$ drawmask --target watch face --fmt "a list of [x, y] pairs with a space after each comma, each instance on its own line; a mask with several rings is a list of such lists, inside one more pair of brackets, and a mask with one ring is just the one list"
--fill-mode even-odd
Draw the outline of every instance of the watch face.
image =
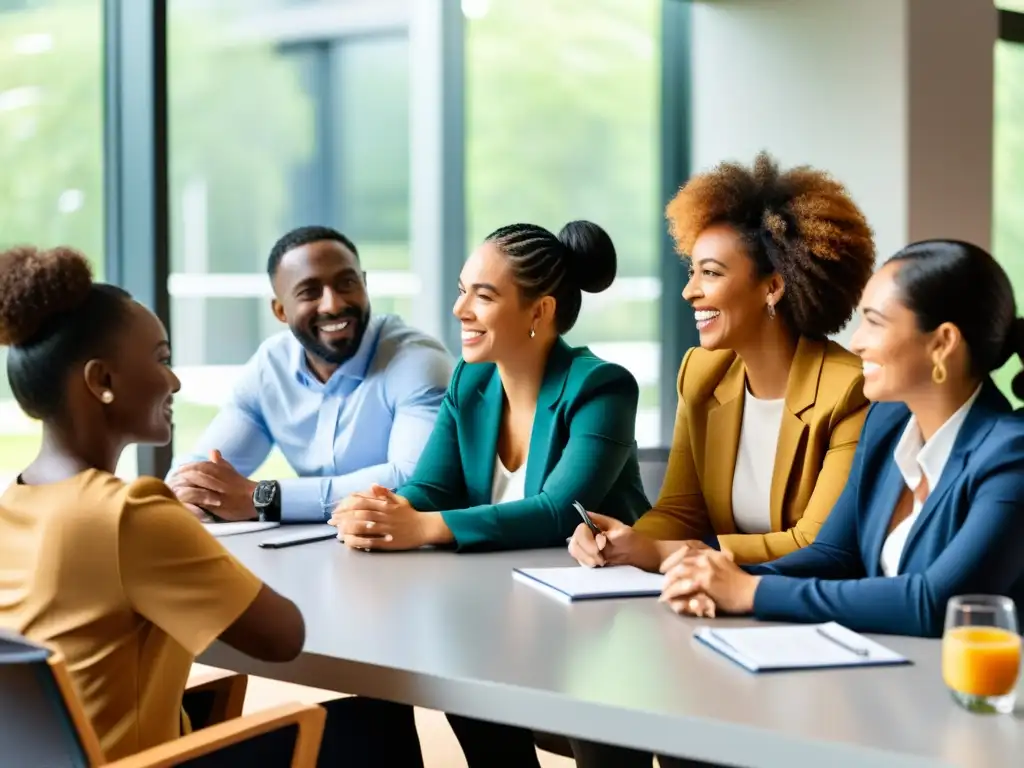
[[257, 484], [253, 497], [254, 504], [258, 506], [267, 506], [272, 502], [275, 494], [275, 486], [273, 482], [262, 481]]

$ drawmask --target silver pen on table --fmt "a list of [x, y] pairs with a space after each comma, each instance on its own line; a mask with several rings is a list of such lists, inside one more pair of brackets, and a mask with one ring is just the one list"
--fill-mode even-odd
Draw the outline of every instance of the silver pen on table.
[[815, 628], [818, 635], [828, 640], [834, 644], [862, 658], [866, 658], [870, 655], [868, 650], [864, 648], [851, 645], [837, 638], [825, 631], [821, 626]]

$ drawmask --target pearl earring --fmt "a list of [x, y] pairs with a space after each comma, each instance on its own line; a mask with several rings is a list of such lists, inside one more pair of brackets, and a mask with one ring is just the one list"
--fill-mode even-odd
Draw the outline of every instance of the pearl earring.
[[529, 335], [531, 339], [535, 337], [535, 330], [532, 326], [529, 333]]
[[114, 400], [114, 393], [109, 390], [104, 390], [101, 395], [100, 400], [105, 404], [111, 404]]

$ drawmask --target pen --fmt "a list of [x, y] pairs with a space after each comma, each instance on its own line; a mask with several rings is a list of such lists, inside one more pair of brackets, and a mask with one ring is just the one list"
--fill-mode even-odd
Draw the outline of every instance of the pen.
[[601, 532], [600, 530], [589, 516], [583, 506], [578, 501], [574, 501], [573, 506], [589, 529], [594, 536], [598, 536]]
[[860, 657], [866, 658], [870, 655], [867, 649], [851, 645], [833, 636], [820, 626], [816, 628], [817, 634], [838, 646]]

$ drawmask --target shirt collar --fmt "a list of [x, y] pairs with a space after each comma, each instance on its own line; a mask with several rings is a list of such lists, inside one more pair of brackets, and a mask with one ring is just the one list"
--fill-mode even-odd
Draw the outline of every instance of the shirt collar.
[[[372, 315], [356, 353], [336, 370], [325, 385], [331, 381], [347, 378], [363, 381], [376, 350], [378, 340], [386, 319], [384, 315], [378, 316]], [[321, 384], [309, 366], [305, 351], [300, 342], [293, 337], [293, 348], [292, 357], [294, 374], [299, 382], [305, 384]]]
[[971, 408], [981, 391], [980, 385], [968, 400], [945, 422], [928, 441], [924, 442], [915, 417], [911, 416], [894, 451], [894, 460], [908, 488], [915, 491], [920, 484], [923, 475], [927, 480], [929, 489], [934, 489], [937, 485], [954, 446], [960, 430]]

